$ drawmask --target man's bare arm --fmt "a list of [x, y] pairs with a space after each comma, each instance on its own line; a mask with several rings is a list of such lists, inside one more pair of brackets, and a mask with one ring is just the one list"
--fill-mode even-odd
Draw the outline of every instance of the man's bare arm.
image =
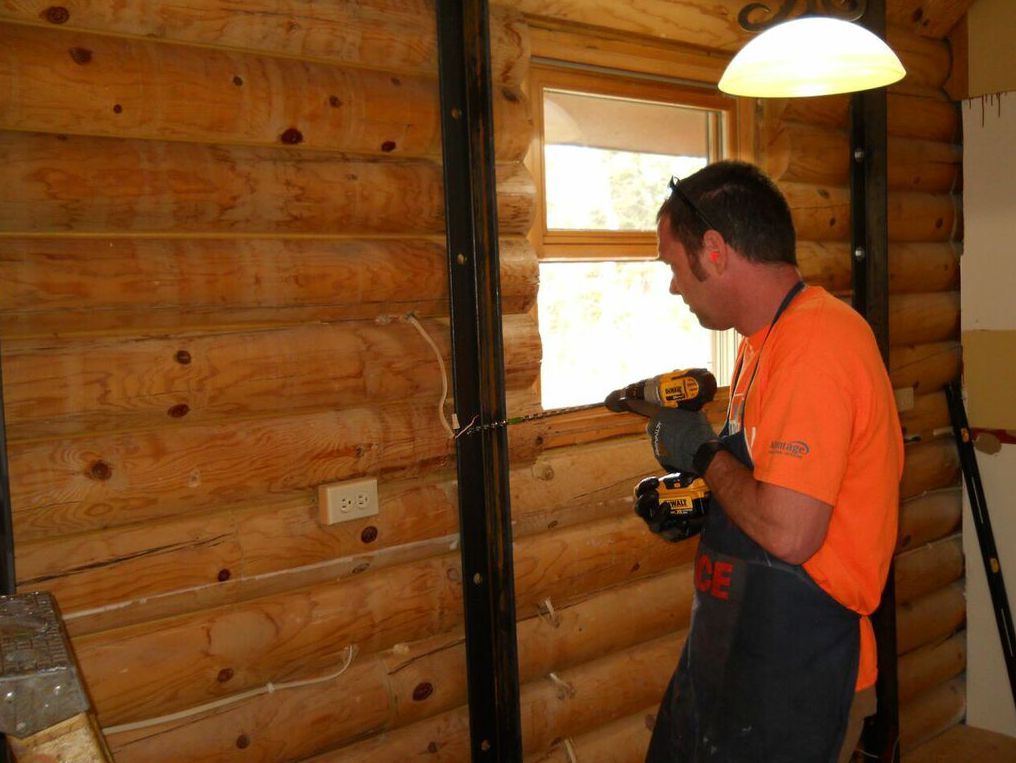
[[751, 471], [738, 461], [732, 454], [721, 451], [712, 460], [704, 476], [713, 494], [723, 506], [726, 513], [737, 526], [770, 554], [791, 564], [801, 564], [813, 555], [824, 541], [833, 506], [796, 491], [756, 480]]

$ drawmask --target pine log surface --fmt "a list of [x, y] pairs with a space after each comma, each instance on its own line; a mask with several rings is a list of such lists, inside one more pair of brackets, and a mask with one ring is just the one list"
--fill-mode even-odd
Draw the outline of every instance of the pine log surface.
[[[25, 585], [52, 591], [60, 600], [72, 634], [94, 632], [188, 611], [199, 597], [207, 606], [247, 600], [261, 595], [350, 576], [443, 552], [453, 546], [458, 523], [454, 475], [445, 470], [428, 479], [414, 478], [381, 482], [379, 489], [380, 513], [376, 516], [332, 526], [320, 525], [315, 495], [306, 491], [286, 500], [196, 515], [179, 514], [159, 521], [131, 525], [114, 534], [103, 530], [21, 543], [19, 570]], [[631, 511], [631, 485], [659, 469], [648, 449], [617, 440], [575, 448], [547, 451], [531, 465], [516, 465], [510, 476], [515, 538], [601, 519], [627, 517]], [[598, 464], [594, 478], [578, 467], [582, 464]]]
[[570, 763], [577, 759], [587, 763], [643, 763], [659, 704], [655, 703], [636, 713], [602, 725], [590, 731], [558, 741], [546, 752], [525, 759], [530, 763]]
[[[432, 0], [362, 0], [356, 4], [338, 3], [321, 4], [310, 0], [291, 0], [282, 13], [274, 0], [253, 0], [244, 3], [244, 12], [240, 14], [229, 0], [192, 0], [184, 5], [162, 0], [127, 0], [112, 5], [104, 0], [77, 0], [39, 12], [38, 4], [21, 0], [6, 0], [0, 7], [0, 18], [53, 30], [76, 30], [187, 43], [196, 46], [255, 52], [395, 72], [437, 74], [436, 25]], [[501, 5], [491, 5], [491, 32], [492, 81], [513, 85], [521, 84], [528, 69], [529, 48], [526, 25], [517, 10]]]
[[[365, 157], [285, 147], [273, 148], [28, 133], [0, 132], [0, 151], [8, 159], [0, 167], [0, 233], [31, 234], [89, 233], [106, 235], [111, 229], [130, 234], [251, 235], [369, 235], [373, 234], [432, 235], [444, 232], [444, 218], [441, 165], [432, 159]], [[535, 188], [526, 167], [518, 163], [500, 164], [497, 181], [499, 228], [502, 234], [525, 234], [532, 222]]]
[[[0, 330], [5, 338], [24, 339], [89, 336], [123, 336], [184, 334], [230, 327], [257, 328], [364, 319], [388, 324], [411, 313], [421, 318], [448, 316], [447, 267], [444, 243], [439, 237], [397, 238], [119, 238], [6, 238], [0, 252], [0, 268], [18, 275], [0, 282]], [[532, 245], [522, 237], [502, 237], [499, 242], [500, 280], [504, 314], [526, 313], [536, 302], [539, 263]]]
[[[274, 682], [328, 674], [354, 642], [360, 653], [336, 680], [247, 699], [217, 712], [114, 738], [118, 760], [359, 760], [399, 760], [424, 749], [453, 761], [469, 754], [462, 684], [453, 446], [437, 419], [437, 360], [404, 317], [417, 315], [449, 360], [433, 4], [427, 0], [344, 3], [246, 3], [243, 14], [223, 0], [107, 3], [83, 0], [47, 8], [12, 0], [0, 3], [0, 27], [14, 54], [0, 62], [5, 108], [0, 110], [0, 269], [0, 318], [21, 586], [58, 592], [103, 724], [148, 718]], [[525, 671], [523, 723], [527, 759], [560, 760], [563, 737], [591, 761], [622, 739], [641, 744], [680, 645], [673, 635], [650, 647], [621, 634], [644, 627], [641, 641], [683, 626], [691, 544], [657, 544], [630, 514], [631, 485], [655, 468], [636, 423], [559, 435], [529, 424], [510, 432], [521, 633], [551, 627], [547, 598], [561, 617], [544, 654], [523, 639], [523, 670], [553, 671], [579, 693]], [[959, 465], [951, 438], [943, 435], [942, 387], [959, 376], [960, 129], [957, 108], [942, 91], [952, 68], [943, 27], [956, 12], [950, 0], [924, 3], [924, 20], [891, 1], [889, 37], [909, 72], [889, 93], [890, 371], [894, 387], [915, 391], [914, 408], [901, 415], [908, 441], [901, 499], [898, 631], [906, 744], [955, 724], [965, 609], [957, 553]], [[520, 160], [532, 137], [524, 88], [530, 48], [525, 17], [574, 37], [628, 35], [595, 53], [624, 57], [624, 44], [685, 46], [696, 76], [706, 81], [746, 38], [733, 21], [743, 1], [619, 3], [517, 0], [511, 9], [493, 7], [491, 23], [503, 306], [511, 404], [531, 407], [541, 348], [531, 316], [538, 281], [536, 253], [524, 238], [534, 220], [537, 188]], [[791, 200], [804, 278], [844, 296], [850, 289], [845, 97], [778, 101], [766, 107], [758, 160], [773, 172]], [[379, 476], [380, 516], [330, 528], [317, 522], [316, 484], [366, 474]], [[629, 611], [609, 597], [675, 585], [675, 608], [651, 623], [633, 611], [611, 641], [590, 640], [604, 619]], [[572, 616], [586, 605], [609, 609], [586, 624]], [[405, 699], [426, 682], [434, 693]]]
[[[193, 760], [215, 760], [228, 753], [234, 739], [222, 726], [241, 728], [251, 741], [256, 754], [267, 750], [278, 757], [285, 748], [288, 754], [314, 749], [308, 739], [337, 746], [377, 732], [380, 723], [386, 734], [460, 708], [466, 701], [464, 642], [460, 631], [397, 646], [375, 656], [358, 656], [343, 676], [333, 680], [336, 697], [330, 706], [341, 708], [340, 691], [374, 699], [345, 713], [334, 712], [328, 725], [306, 709], [312, 695], [309, 689], [287, 689], [281, 715], [264, 695], [232, 706], [222, 714], [230, 719], [226, 725], [221, 717], [190, 725], [168, 723], [146, 730], [113, 733], [110, 743], [120, 760], [173, 760], [186, 753]], [[690, 609], [690, 592], [684, 597], [684, 607], [644, 607], [644, 600], [690, 588], [691, 568], [687, 567], [610, 590], [581, 602], [527, 617], [519, 622], [520, 679], [524, 685], [545, 683], [548, 672], [573, 669], [584, 671], [583, 665], [609, 654], [632, 649], [686, 626]], [[301, 691], [309, 696], [306, 701], [297, 696]], [[664, 639], [680, 645], [675, 636]], [[387, 697], [387, 713], [381, 710]], [[258, 722], [268, 716], [272, 723]]]
[[[36, 132], [195, 142], [290, 147], [368, 155], [441, 157], [441, 140], [436, 77], [338, 66], [290, 58], [278, 58], [132, 38], [74, 32], [56, 35], [48, 28], [0, 23], [8, 54], [0, 68], [0, 88], [7, 92], [6, 107], [0, 114], [0, 128]], [[520, 90], [504, 85], [492, 90], [498, 159], [520, 161], [529, 146], [528, 108]]]
[[[352, 643], [364, 654], [454, 628], [461, 622], [459, 554], [452, 553], [367, 574], [243, 602], [79, 637], [74, 645], [82, 671], [90, 687], [102, 725], [122, 723], [198, 705], [218, 697], [265, 684], [328, 673], [342, 650]], [[658, 573], [692, 561], [694, 544], [646, 543], [644, 523], [634, 515], [546, 532], [515, 545], [517, 610], [522, 612], [551, 598], [562, 604], [582, 591], [595, 590]], [[217, 678], [225, 665], [234, 672], [228, 688]], [[157, 665], [150, 662], [153, 652], [164, 656]]]

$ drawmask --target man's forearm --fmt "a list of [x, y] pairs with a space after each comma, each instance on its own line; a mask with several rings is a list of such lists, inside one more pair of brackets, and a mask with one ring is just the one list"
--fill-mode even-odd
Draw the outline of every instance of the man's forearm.
[[819, 548], [824, 540], [832, 507], [806, 495], [756, 480], [752, 472], [728, 452], [720, 451], [712, 460], [704, 476], [714, 497], [720, 502], [729, 518], [745, 533], [770, 554], [791, 564], [802, 564]]

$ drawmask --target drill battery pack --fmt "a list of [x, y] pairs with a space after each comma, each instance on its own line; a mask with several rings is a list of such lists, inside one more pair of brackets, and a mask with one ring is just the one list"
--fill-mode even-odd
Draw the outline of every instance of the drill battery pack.
[[673, 517], [682, 519], [689, 518], [702, 517], [707, 513], [710, 491], [705, 481], [695, 474], [678, 472], [661, 477], [657, 488], [660, 507]]

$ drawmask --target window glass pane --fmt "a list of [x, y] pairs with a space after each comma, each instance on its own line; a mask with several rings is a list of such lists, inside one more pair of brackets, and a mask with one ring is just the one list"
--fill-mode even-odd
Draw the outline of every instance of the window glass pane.
[[548, 230], [655, 230], [655, 213], [663, 200], [670, 175], [685, 176], [707, 164], [709, 152], [709, 111], [660, 103], [548, 89], [544, 91], [544, 170]]
[[669, 294], [670, 269], [659, 261], [624, 261], [616, 262], [541, 262], [538, 306], [543, 352], [541, 378], [543, 407], [547, 409], [602, 401], [610, 391], [641, 379], [678, 368], [693, 367], [712, 368], [711, 332], [704, 330], [679, 297]]

